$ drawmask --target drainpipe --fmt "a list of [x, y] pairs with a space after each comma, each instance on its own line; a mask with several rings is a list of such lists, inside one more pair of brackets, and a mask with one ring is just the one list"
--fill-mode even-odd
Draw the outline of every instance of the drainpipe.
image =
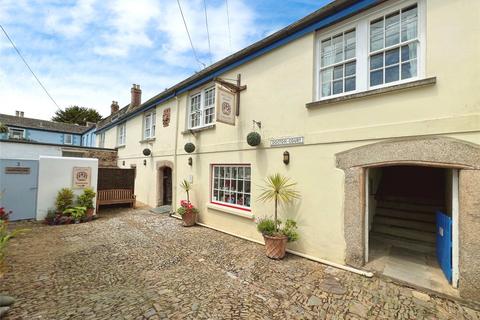
[[172, 182], [173, 186], [172, 209], [173, 213], [177, 212], [176, 211], [177, 199], [177, 170], [178, 172], [177, 163], [177, 153], [178, 145], [179, 123], [179, 108], [180, 102], [175, 92], [176, 110], [175, 138], [174, 143], [174, 161], [173, 180]]

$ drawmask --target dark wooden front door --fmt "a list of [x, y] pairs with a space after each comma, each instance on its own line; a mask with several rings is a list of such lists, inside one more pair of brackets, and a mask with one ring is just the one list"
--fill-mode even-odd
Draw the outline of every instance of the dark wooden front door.
[[163, 205], [171, 205], [172, 203], [172, 172], [171, 168], [167, 167], [163, 167]]

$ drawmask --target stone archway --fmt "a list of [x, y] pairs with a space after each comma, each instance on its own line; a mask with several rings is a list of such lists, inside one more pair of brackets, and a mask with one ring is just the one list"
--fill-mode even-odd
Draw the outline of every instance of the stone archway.
[[[171, 205], [173, 198], [173, 163], [170, 161], [156, 161], [157, 183], [157, 206]], [[166, 181], [166, 179], [170, 179], [170, 182]], [[170, 190], [166, 190], [166, 188], [170, 188]]]
[[459, 278], [459, 289], [462, 296], [469, 299], [480, 300], [480, 175], [480, 146], [461, 140], [445, 137], [436, 136], [434, 137], [421, 137], [406, 139], [395, 139], [366, 145], [336, 154], [336, 167], [344, 170], [345, 175], [344, 202], [344, 233], [346, 244], [346, 264], [356, 267], [362, 267], [365, 262], [365, 169], [375, 167], [405, 164], [459, 169]]

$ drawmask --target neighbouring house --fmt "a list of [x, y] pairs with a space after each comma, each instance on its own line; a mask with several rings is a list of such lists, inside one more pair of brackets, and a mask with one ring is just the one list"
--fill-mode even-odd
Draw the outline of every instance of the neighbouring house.
[[[82, 144], [82, 136], [86, 133], [90, 133], [86, 135], [91, 137], [91, 133], [94, 129], [94, 124], [90, 124], [90, 126], [81, 126], [74, 124], [62, 123], [38, 119], [26, 118], [23, 111], [17, 111], [15, 116], [0, 114], [0, 122], [7, 126], [8, 132], [4, 133], [0, 133], [0, 139], [4, 140], [8, 139], [47, 143], [77, 146], [86, 145], [88, 144]], [[90, 137], [90, 145], [94, 144]]]
[[[262, 241], [253, 218], [271, 214], [273, 208], [256, 200], [263, 180], [268, 174], [280, 172], [296, 180], [303, 198], [292, 207], [282, 208], [282, 216], [298, 220], [301, 239], [290, 246], [291, 252], [313, 259], [322, 259], [361, 269], [373, 270], [412, 284], [473, 300], [480, 301], [480, 126], [479, 70], [480, 45], [479, 2], [439, 0], [337, 0], [287, 27], [216, 63], [142, 103], [139, 86], [133, 85], [131, 104], [121, 110], [112, 107], [112, 114], [99, 124], [96, 130], [96, 146], [118, 148], [119, 167], [136, 167], [136, 199], [153, 207], [171, 205], [175, 211], [184, 195], [178, 183], [185, 178], [193, 182], [192, 202], [200, 208], [199, 221], [208, 226], [256, 241]], [[262, 143], [254, 147], [247, 144], [246, 137], [253, 130], [261, 135]], [[195, 152], [187, 153], [184, 149], [186, 142], [195, 144]]]
[[117, 166], [117, 152], [113, 149], [98, 148], [90, 146], [95, 143], [95, 125], [81, 126], [29, 118], [25, 118], [23, 112], [17, 111], [16, 116], [0, 114], [0, 122], [6, 126], [8, 131], [0, 134], [0, 206], [12, 211], [11, 220], [34, 219], [41, 220], [46, 216], [48, 208], [53, 207], [55, 188], [72, 187], [72, 166], [90, 167], [92, 172], [91, 187], [96, 189], [98, 167], [109, 168]]

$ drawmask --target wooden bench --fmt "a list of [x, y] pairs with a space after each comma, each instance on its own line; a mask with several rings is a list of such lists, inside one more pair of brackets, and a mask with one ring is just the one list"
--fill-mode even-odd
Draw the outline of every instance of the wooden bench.
[[110, 189], [108, 190], [98, 190], [97, 193], [96, 208], [96, 212], [98, 213], [100, 205], [115, 204], [130, 203], [131, 207], [135, 208], [136, 197], [133, 193], [133, 190], [129, 189]]

